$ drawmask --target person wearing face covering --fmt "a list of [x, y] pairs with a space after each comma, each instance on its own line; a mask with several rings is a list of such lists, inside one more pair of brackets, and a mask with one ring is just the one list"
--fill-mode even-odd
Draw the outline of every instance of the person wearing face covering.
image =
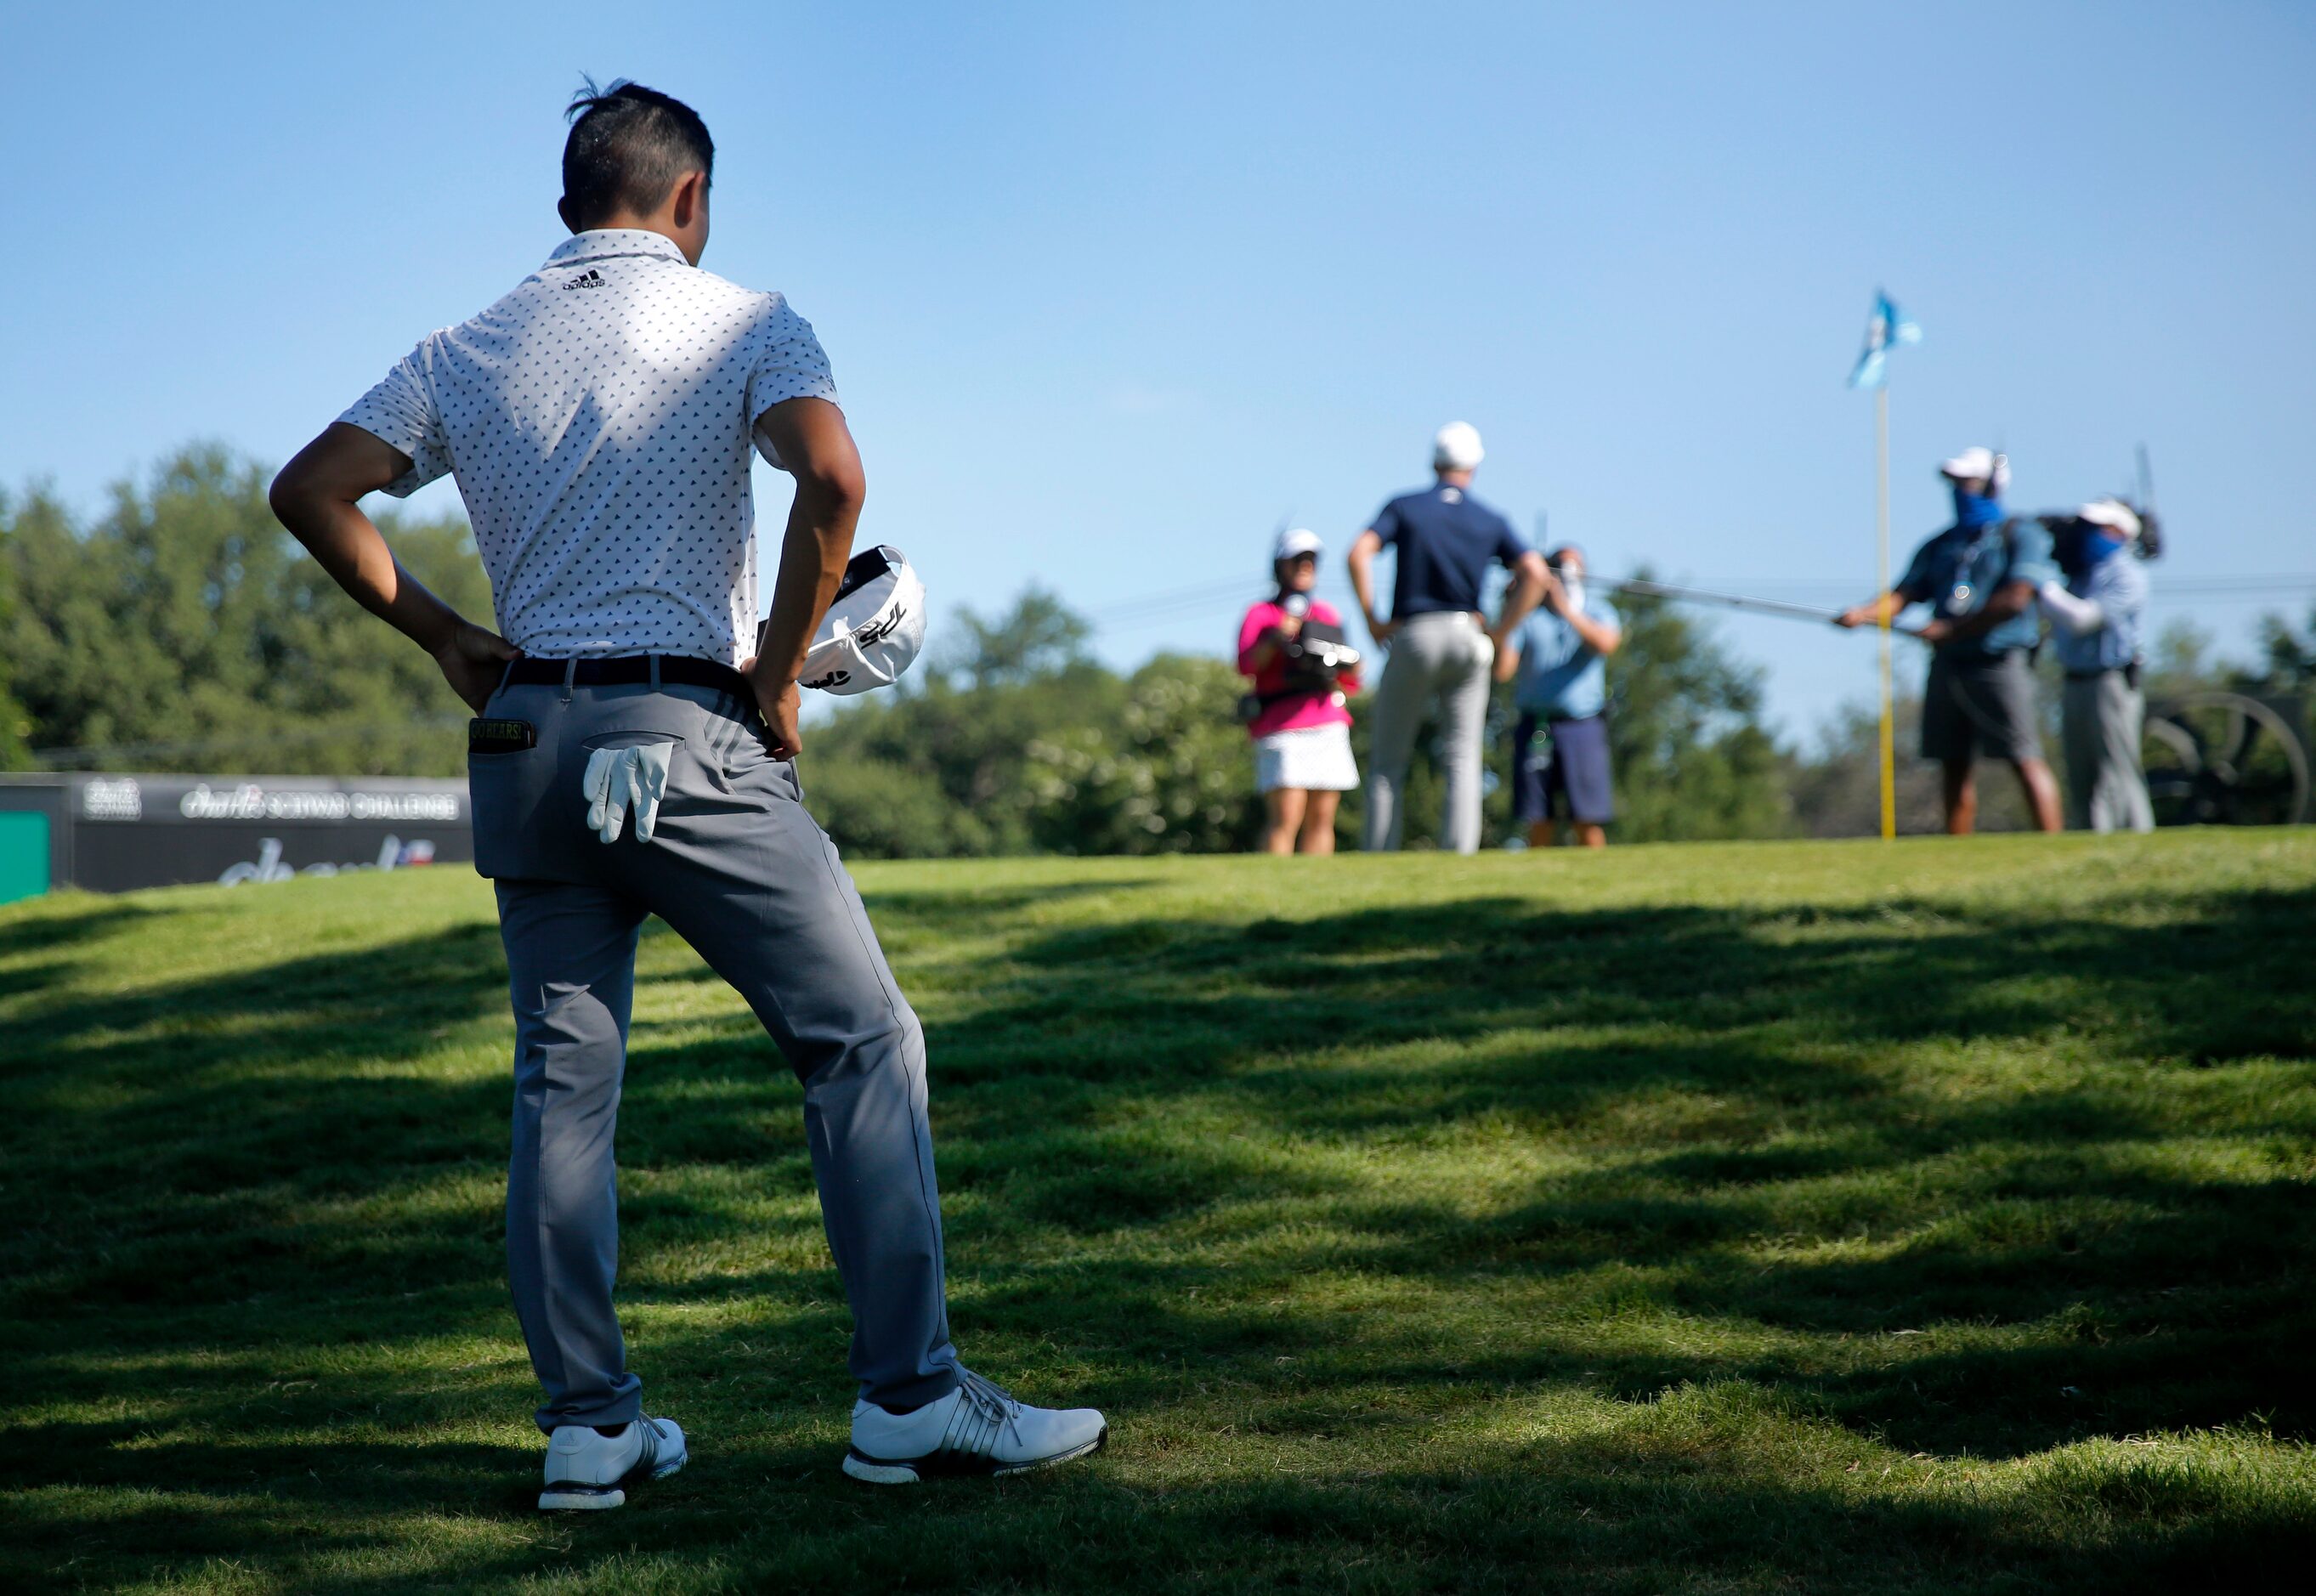
[[2087, 504], [2072, 517], [2051, 518], [2055, 557], [2065, 581], [2046, 580], [2038, 592], [2043, 611], [2052, 623], [2054, 647], [2063, 670], [2062, 730], [2067, 818], [2071, 827], [2098, 832], [2152, 830], [2154, 818], [2140, 757], [2144, 709], [2140, 686], [2142, 624], [2150, 584], [2141, 562], [2153, 554], [2140, 513], [2111, 497]]
[[2006, 517], [1999, 498], [2009, 479], [2008, 460], [1982, 446], [1943, 462], [1939, 469], [1953, 495], [1955, 522], [1920, 545], [1898, 584], [1872, 601], [1840, 612], [1835, 623], [1847, 629], [1877, 623], [1918, 602], [1931, 605], [1935, 614], [1917, 633], [1934, 648], [1922, 707], [1921, 753], [1940, 763], [1946, 831], [1959, 836], [1975, 830], [1975, 761], [1981, 754], [2009, 762], [2019, 781], [2037, 830], [2056, 832], [2061, 819], [2058, 787], [2041, 750], [2029, 656], [2040, 639], [2035, 605], [2040, 587], [2055, 577], [2050, 533], [2038, 520]]

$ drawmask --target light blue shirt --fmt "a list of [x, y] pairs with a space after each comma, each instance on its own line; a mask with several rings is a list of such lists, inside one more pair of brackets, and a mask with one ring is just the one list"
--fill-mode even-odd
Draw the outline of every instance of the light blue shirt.
[[[1605, 657], [1585, 642], [1568, 621], [1540, 607], [1524, 622], [1519, 636], [1519, 662], [1515, 681], [1515, 701], [1519, 708], [1548, 719], [1581, 719], [1602, 714], [1606, 703]], [[1587, 591], [1579, 610], [1595, 622], [1620, 628], [1619, 617], [1605, 600]]]
[[2052, 644], [2061, 664], [2068, 672], [2085, 672], [2120, 668], [2141, 657], [2144, 613], [2150, 593], [2149, 578], [2140, 559], [2120, 549], [2068, 581], [2067, 592], [2099, 605], [2102, 625], [2074, 636], [2054, 624]]
[[[2058, 576], [2050, 533], [2038, 519], [2021, 518], [1974, 527], [1957, 524], [1932, 537], [1919, 548], [1895, 590], [1910, 603], [1930, 603], [1940, 620], [1958, 620], [1980, 611], [1999, 588], [2018, 581], [2037, 588]], [[2038, 618], [2031, 602], [2022, 613], [2007, 619], [1979, 636], [1937, 646], [1940, 653], [1967, 659], [1980, 659], [2032, 647], [2039, 638]]]

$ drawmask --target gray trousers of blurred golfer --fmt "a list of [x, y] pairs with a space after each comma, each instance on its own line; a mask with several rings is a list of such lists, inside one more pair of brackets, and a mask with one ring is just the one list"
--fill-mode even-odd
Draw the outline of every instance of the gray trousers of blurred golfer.
[[2117, 669], [2065, 680], [2062, 701], [2062, 745], [2066, 772], [2065, 795], [2070, 827], [2107, 833], [2118, 830], [2146, 832], [2153, 829], [2152, 809], [2140, 757], [2144, 710], [2142, 695], [2130, 685], [2124, 670]]
[[1403, 796], [1417, 735], [1436, 705], [1439, 721], [1437, 752], [1445, 773], [1446, 798], [1439, 845], [1460, 853], [1474, 853], [1480, 843], [1484, 727], [1494, 648], [1476, 618], [1464, 611], [1423, 613], [1412, 617], [1394, 634], [1379, 685], [1369, 708], [1371, 736], [1363, 843], [1367, 851], [1398, 850], [1404, 829]]
[[[899, 1409], [940, 1398], [958, 1383], [945, 1309], [942, 1235], [929, 1127], [923, 1035], [897, 989], [855, 889], [829, 841], [804, 807], [794, 766], [765, 754], [753, 707], [706, 688], [513, 686], [497, 693], [485, 713], [534, 725], [536, 748], [469, 756], [477, 869], [495, 880], [515, 1022], [513, 1130], [506, 1207], [508, 1262], [515, 1306], [545, 1397], [539, 1426], [619, 1424], [641, 1413], [638, 1378], [628, 1369], [612, 1296], [619, 1245], [613, 1151], [640, 927], [655, 913], [744, 997], [802, 1083], [804, 1122], [827, 1237], [854, 1318], [850, 1368], [868, 1400]], [[654, 841], [636, 842], [632, 819], [610, 845], [587, 828], [581, 778], [592, 748], [664, 741], [677, 743]]]

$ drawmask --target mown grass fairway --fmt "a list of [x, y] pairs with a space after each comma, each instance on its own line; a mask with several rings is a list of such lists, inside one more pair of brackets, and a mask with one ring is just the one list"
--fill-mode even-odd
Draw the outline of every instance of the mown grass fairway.
[[847, 1321], [820, 1235], [795, 1085], [735, 998], [665, 932], [646, 937], [622, 1130], [625, 1315], [649, 1402], [690, 1429], [692, 1467], [598, 1519], [541, 1519], [532, 1386], [502, 1284], [500, 1204], [509, 1030], [488, 889], [461, 869], [109, 900], [69, 896], [0, 910], [1, 1587], [245, 1592], [833, 1590], [1883, 1592], [2296, 1588], [2315, 1549], [2316, 1259], [2316, 832], [2089, 839], [1670, 847], [1581, 856], [873, 865], [859, 872], [895, 966], [929, 1027], [958, 1342], [973, 1363], [1031, 1396], [1098, 1402], [1114, 1420], [1109, 1453], [1043, 1477], [878, 1493], [842, 1479]]

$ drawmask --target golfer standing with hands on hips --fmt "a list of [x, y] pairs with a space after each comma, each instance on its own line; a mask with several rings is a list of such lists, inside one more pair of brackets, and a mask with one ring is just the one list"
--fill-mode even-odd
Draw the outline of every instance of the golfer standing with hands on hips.
[[[559, 210], [572, 235], [512, 291], [469, 321], [432, 334], [282, 470], [271, 493], [277, 515], [351, 595], [429, 652], [479, 718], [469, 724], [469, 775], [477, 869], [495, 883], [515, 1020], [514, 1119], [506, 1216], [510, 1284], [544, 1400], [535, 1417], [548, 1439], [541, 1509], [617, 1508], [629, 1479], [670, 1475], [689, 1459], [682, 1430], [645, 1412], [637, 1376], [627, 1368], [612, 1295], [618, 1246], [613, 1147], [639, 925], [655, 913], [745, 997], [803, 1083], [806, 1128], [829, 1244], [855, 1321], [850, 1363], [858, 1388], [845, 1473], [884, 1485], [943, 1473], [1006, 1473], [1082, 1456], [1107, 1437], [1099, 1412], [1031, 1408], [961, 1365], [949, 1340], [922, 1029], [893, 980], [853, 885], [800, 799], [797, 681], [815, 632], [845, 572], [865, 480], [818, 339], [779, 294], [751, 291], [698, 269], [708, 238], [713, 143], [696, 111], [664, 94], [623, 82], [574, 101]], [[497, 633], [460, 617], [406, 575], [358, 503], [369, 492], [405, 495], [446, 472], [455, 475], [492, 583]], [[769, 615], [758, 631], [750, 450], [797, 479]]]
[[[1364, 842], [1368, 851], [1397, 850], [1403, 833], [1403, 790], [1417, 735], [1433, 701], [1439, 705], [1439, 754], [1447, 785], [1440, 847], [1468, 855], [1480, 843], [1484, 726], [1492, 662], [1506, 635], [1531, 612], [1545, 588], [1545, 566], [1500, 513], [1470, 495], [1469, 486], [1484, 453], [1477, 430], [1459, 421], [1439, 429], [1433, 444], [1434, 486], [1391, 500], [1355, 541], [1347, 560], [1353, 585], [1371, 636], [1390, 652], [1373, 704]], [[1480, 607], [1490, 563], [1501, 563], [1518, 578], [1494, 629], [1487, 628]], [[1376, 608], [1371, 564], [1385, 547], [1396, 555], [1392, 616], [1385, 620]]]

